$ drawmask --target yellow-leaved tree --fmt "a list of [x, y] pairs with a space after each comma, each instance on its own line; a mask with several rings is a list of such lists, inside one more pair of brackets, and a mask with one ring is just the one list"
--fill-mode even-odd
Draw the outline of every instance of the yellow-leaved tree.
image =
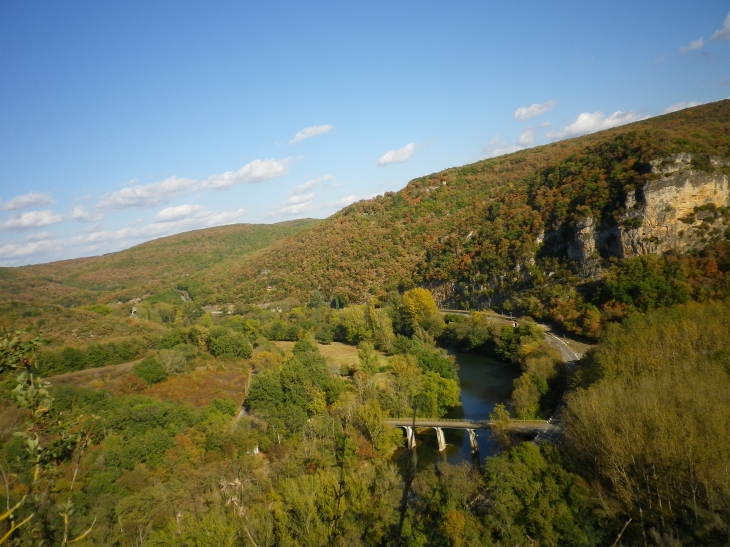
[[444, 328], [444, 323], [439, 313], [435, 301], [431, 292], [424, 288], [415, 288], [404, 293], [402, 300], [402, 305], [409, 325], [414, 332], [419, 327], [429, 332], [432, 336], [436, 336], [440, 335]]

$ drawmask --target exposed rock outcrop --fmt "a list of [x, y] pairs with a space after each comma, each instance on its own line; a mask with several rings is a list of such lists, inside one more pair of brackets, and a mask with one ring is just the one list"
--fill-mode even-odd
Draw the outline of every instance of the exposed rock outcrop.
[[651, 181], [635, 196], [630, 196], [626, 203], [628, 229], [623, 229], [621, 235], [621, 257], [649, 254], [659, 254], [671, 249], [690, 250], [701, 246], [708, 230], [701, 227], [714, 223], [718, 225], [713, 228], [718, 229], [726, 223], [712, 213], [715, 209], [730, 206], [730, 187], [727, 174], [719, 170], [728, 164], [719, 158], [710, 159], [715, 172], [709, 173], [691, 168], [691, 154], [683, 153], [652, 162], [652, 170], [662, 177]]
[[692, 168], [692, 156], [688, 153], [680, 153], [652, 163], [652, 172], [659, 176], [628, 197], [625, 206], [626, 214], [616, 223], [598, 223], [594, 217], [581, 218], [572, 228], [562, 227], [546, 235], [546, 245], [552, 245], [552, 252], [556, 252], [562, 244], [565, 253], [569, 259], [576, 262], [585, 276], [595, 272], [601, 257], [627, 257], [650, 254], [660, 254], [672, 249], [686, 251], [700, 248], [713, 234], [725, 230], [728, 224], [726, 215], [719, 214], [718, 209], [730, 206], [730, 185], [726, 168], [729, 163], [719, 158], [710, 158], [712, 173]]

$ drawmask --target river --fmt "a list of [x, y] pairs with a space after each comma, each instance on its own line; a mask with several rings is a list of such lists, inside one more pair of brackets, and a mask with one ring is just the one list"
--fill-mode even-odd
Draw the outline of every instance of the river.
[[[453, 409], [444, 417], [449, 418], [486, 419], [497, 403], [507, 403], [511, 395], [513, 382], [521, 373], [517, 366], [501, 362], [482, 355], [458, 352], [452, 352], [459, 365], [458, 377], [460, 381], [462, 406]], [[444, 452], [438, 453], [435, 429], [425, 429], [417, 435], [416, 455], [419, 469], [432, 465], [437, 461], [446, 461], [453, 464], [463, 461], [473, 462], [468, 432], [461, 430], [444, 429], [447, 446]], [[480, 459], [495, 454], [499, 449], [488, 430], [477, 430]]]

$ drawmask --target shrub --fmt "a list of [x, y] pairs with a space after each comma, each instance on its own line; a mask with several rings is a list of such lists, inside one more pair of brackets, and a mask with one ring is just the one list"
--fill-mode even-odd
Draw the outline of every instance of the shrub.
[[252, 348], [249, 342], [242, 334], [234, 332], [229, 332], [226, 334], [213, 338], [209, 341], [209, 349], [212, 355], [219, 357], [223, 357], [242, 358], [246, 359], [250, 357], [252, 352]]
[[134, 373], [139, 377], [149, 384], [153, 384], [162, 382], [167, 378], [167, 374], [163, 365], [158, 360], [153, 357], [148, 357], [133, 367]]

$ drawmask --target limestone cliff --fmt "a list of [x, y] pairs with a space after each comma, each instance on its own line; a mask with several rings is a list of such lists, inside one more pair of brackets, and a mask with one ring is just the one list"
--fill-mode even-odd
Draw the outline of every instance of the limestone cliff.
[[730, 206], [730, 185], [727, 172], [727, 162], [719, 158], [710, 158], [711, 173], [692, 168], [692, 156], [686, 152], [652, 162], [652, 172], [658, 176], [628, 197], [625, 204], [626, 214], [616, 223], [598, 223], [592, 216], [581, 219], [570, 229], [562, 226], [545, 239], [567, 243], [566, 253], [568, 258], [579, 264], [584, 274], [592, 273], [602, 257], [617, 257], [621, 258], [649, 254], [660, 254], [672, 249], [686, 251], [699, 248], [713, 236], [725, 230], [728, 225], [727, 217], [720, 209]]

